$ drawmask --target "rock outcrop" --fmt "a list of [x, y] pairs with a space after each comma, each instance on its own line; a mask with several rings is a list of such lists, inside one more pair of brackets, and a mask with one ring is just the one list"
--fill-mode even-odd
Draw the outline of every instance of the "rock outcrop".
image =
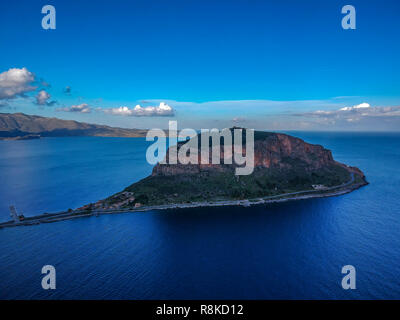
[[[254, 151], [254, 171], [249, 175], [238, 176], [234, 175], [236, 164], [223, 164], [224, 152], [223, 142], [220, 147], [221, 164], [156, 164], [150, 176], [129, 186], [125, 190], [97, 203], [95, 207], [118, 208], [133, 208], [139, 205], [154, 205], [199, 203], [275, 197], [286, 194], [299, 194], [313, 192], [324, 194], [336, 189], [342, 192], [348, 192], [366, 184], [364, 174], [357, 168], [348, 166], [334, 160], [331, 152], [320, 145], [309, 144], [298, 138], [279, 133], [255, 132]], [[179, 150], [184, 143], [179, 143], [175, 148]], [[246, 151], [243, 144], [243, 156]], [[230, 156], [232, 151], [227, 149]], [[169, 163], [168, 152], [166, 158]]]
[[[284, 134], [278, 133], [260, 133], [255, 135], [254, 150], [254, 164], [255, 168], [290, 170], [295, 166], [303, 165], [305, 171], [311, 171], [316, 170], [338, 163], [333, 159], [331, 151], [326, 149], [322, 145], [309, 144], [298, 138]], [[157, 164], [153, 169], [152, 176], [163, 175], [196, 174], [206, 171], [230, 171], [234, 165], [200, 164], [200, 154], [198, 164], [168, 164], [169, 158], [167, 152], [166, 160], [167, 164]], [[221, 164], [223, 164], [224, 154], [224, 147], [222, 141], [220, 151]], [[243, 153], [246, 153], [245, 145], [243, 145]], [[211, 159], [211, 147], [209, 153]]]

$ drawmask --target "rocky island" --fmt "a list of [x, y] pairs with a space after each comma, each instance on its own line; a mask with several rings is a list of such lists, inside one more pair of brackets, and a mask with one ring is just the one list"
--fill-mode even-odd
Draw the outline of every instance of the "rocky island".
[[[309, 144], [298, 138], [286, 134], [256, 131], [254, 135], [254, 171], [251, 175], [238, 176], [234, 174], [236, 164], [207, 164], [156, 164], [151, 175], [127, 187], [120, 192], [98, 202], [89, 204], [74, 210], [50, 214], [44, 214], [33, 217], [25, 217], [23, 221], [13, 221], [0, 224], [0, 228], [19, 225], [28, 225], [102, 214], [129, 212], [139, 212], [151, 210], [212, 206], [240, 205], [244, 206], [310, 198], [335, 196], [347, 193], [368, 184], [362, 171], [355, 167], [351, 167], [334, 160], [331, 152], [320, 145]], [[221, 143], [221, 157], [223, 157], [223, 143]], [[184, 143], [180, 143], [177, 146], [178, 150]]]
[[[260, 203], [270, 200], [294, 199], [305, 195], [309, 197], [334, 195], [349, 192], [367, 183], [364, 174], [357, 168], [348, 166], [334, 160], [331, 151], [319, 145], [309, 144], [298, 138], [284, 134], [256, 131], [254, 137], [254, 170], [252, 174], [245, 176], [236, 176], [234, 172], [235, 164], [195, 164], [156, 164], [150, 176], [129, 186], [122, 191], [108, 198], [80, 208], [90, 210], [119, 209], [129, 209], [147, 206], [176, 206], [180, 207], [229, 204], [237, 203], [242, 204]], [[221, 141], [221, 159], [223, 156], [223, 141]], [[179, 149], [183, 143], [178, 143]]]

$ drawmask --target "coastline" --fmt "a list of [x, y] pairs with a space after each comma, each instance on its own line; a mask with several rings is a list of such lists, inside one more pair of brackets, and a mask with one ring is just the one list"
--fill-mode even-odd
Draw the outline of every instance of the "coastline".
[[266, 197], [262, 197], [254, 199], [228, 200], [223, 200], [199, 202], [182, 203], [148, 206], [143, 206], [136, 208], [129, 208], [107, 209], [87, 211], [83, 210], [78, 210], [64, 211], [56, 213], [47, 213], [35, 216], [25, 218], [25, 220], [19, 222], [9, 221], [0, 223], [0, 229], [10, 227], [35, 225], [43, 223], [49, 223], [86, 217], [91, 217], [106, 214], [115, 214], [136, 212], [137, 213], [156, 210], [181, 209], [203, 207], [234, 206], [241, 206], [248, 207], [258, 205], [291, 201], [330, 197], [346, 194], [358, 189], [369, 184], [363, 177], [362, 182], [354, 183], [354, 175], [352, 175], [352, 179], [348, 182], [344, 184], [328, 188], [324, 190], [308, 190], [289, 193]]

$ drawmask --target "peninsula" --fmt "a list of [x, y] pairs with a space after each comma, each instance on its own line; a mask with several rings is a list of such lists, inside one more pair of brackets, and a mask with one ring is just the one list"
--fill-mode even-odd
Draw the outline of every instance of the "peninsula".
[[43, 137], [87, 136], [114, 137], [145, 137], [148, 130], [136, 129], [131, 129], [117, 128], [104, 125], [91, 124], [70, 120], [64, 120], [56, 118], [51, 118], [25, 114], [21, 113], [0, 113], [0, 140], [18, 140], [37, 139]]
[[[152, 210], [199, 207], [204, 206], [227, 206], [238, 205], [247, 206], [294, 200], [342, 195], [368, 184], [362, 171], [355, 167], [351, 167], [334, 160], [331, 152], [320, 145], [309, 144], [298, 138], [280, 133], [256, 131], [254, 135], [254, 170], [252, 174], [245, 176], [238, 176], [234, 174], [235, 164], [195, 164], [156, 164], [151, 175], [127, 187], [120, 192], [98, 202], [85, 205], [77, 209], [51, 214], [45, 214], [34, 217], [27, 217], [22, 221], [13, 221], [0, 224], [0, 228], [19, 225], [26, 225], [63, 220], [95, 215], [128, 212], [139, 212]], [[221, 158], [223, 155], [223, 144], [221, 144]], [[178, 148], [183, 144], [179, 143]]]

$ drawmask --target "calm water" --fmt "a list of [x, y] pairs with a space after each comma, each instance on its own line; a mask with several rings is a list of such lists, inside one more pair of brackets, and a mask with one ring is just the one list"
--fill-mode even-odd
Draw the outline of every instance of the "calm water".
[[[310, 142], [321, 144], [332, 150], [336, 160], [360, 167], [365, 173], [370, 185], [347, 195], [323, 199], [316, 199], [247, 208], [228, 207], [109, 215], [28, 227], [11, 228], [0, 230], [0, 299], [62, 298], [67, 299], [131, 299], [234, 298], [241, 299], [298, 298], [343, 299], [400, 298], [400, 134], [294, 133]], [[146, 140], [141, 139], [105, 138], [50, 138], [30, 141], [0, 141], [0, 220], [9, 220], [8, 205], [13, 203], [27, 215], [73, 208], [103, 198], [148, 175], [152, 169], [145, 161]], [[47, 264], [55, 265], [57, 272], [57, 290], [47, 292], [41, 288], [41, 267]], [[348, 264], [355, 265], [357, 272], [357, 289], [344, 291], [341, 287], [341, 267]]]

